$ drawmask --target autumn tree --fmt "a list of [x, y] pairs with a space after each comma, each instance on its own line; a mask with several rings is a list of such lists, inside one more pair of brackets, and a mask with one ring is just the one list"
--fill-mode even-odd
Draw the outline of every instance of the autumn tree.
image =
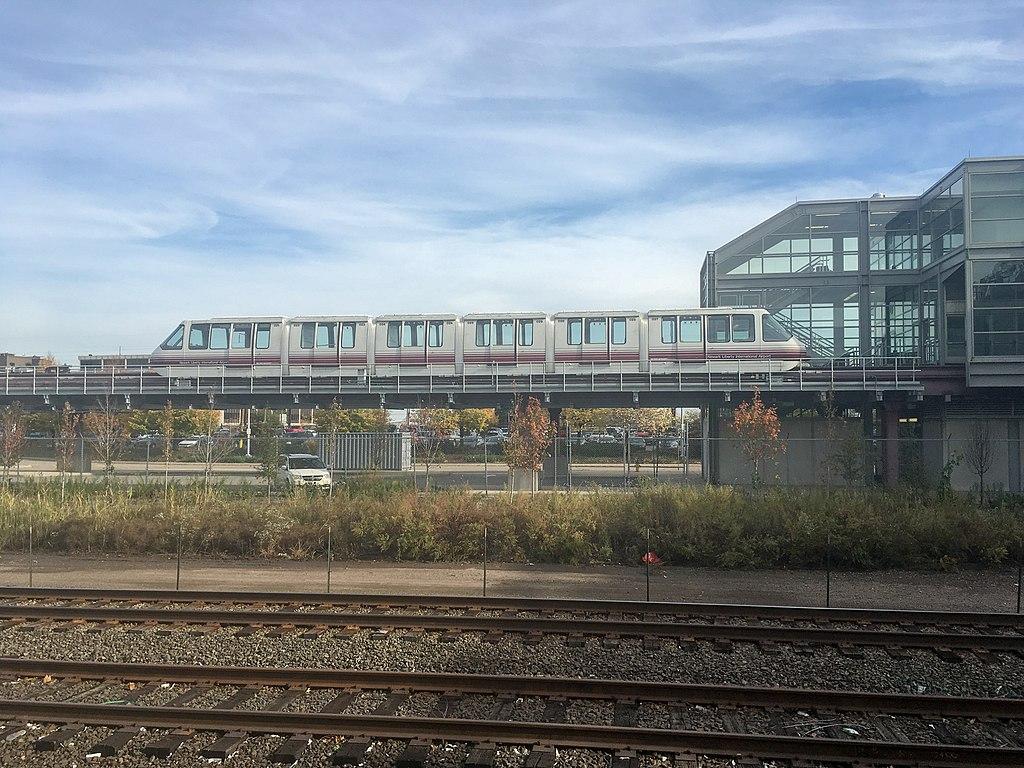
[[[541, 467], [544, 455], [555, 437], [554, 430], [548, 412], [536, 398], [530, 397], [524, 401], [517, 397], [510, 415], [508, 434], [504, 447], [505, 456], [511, 474], [516, 470], [530, 472], [533, 479]], [[510, 494], [514, 492], [515, 484], [510, 476], [509, 488]], [[531, 487], [537, 487], [535, 481]]]
[[3, 478], [6, 485], [10, 482], [10, 470], [20, 464], [26, 444], [26, 419], [24, 411], [16, 403], [0, 409], [0, 465], [3, 469]]
[[785, 451], [786, 446], [781, 437], [781, 428], [777, 411], [774, 407], [766, 406], [761, 399], [759, 390], [755, 388], [752, 400], [740, 403], [733, 413], [732, 427], [741, 441], [740, 449], [752, 464], [752, 485], [756, 488], [761, 482], [761, 465], [764, 460], [772, 458]]
[[253, 428], [252, 444], [253, 448], [253, 456], [257, 462], [260, 476], [266, 480], [268, 498], [270, 497], [272, 488], [280, 463], [279, 441], [277, 432], [280, 424], [273, 411], [263, 408], [259, 413]]
[[158, 414], [157, 426], [161, 439], [162, 454], [164, 465], [164, 492], [166, 497], [169, 482], [169, 466], [173, 452], [173, 443], [175, 436], [175, 411], [169, 400]]
[[562, 419], [567, 419], [574, 429], [596, 431], [603, 431], [609, 427], [621, 427], [632, 432], [640, 431], [658, 434], [676, 426], [676, 419], [672, 409], [664, 408], [625, 408], [587, 409], [567, 408], [562, 411]]
[[964, 460], [978, 479], [979, 505], [984, 505], [985, 481], [985, 476], [991, 469], [994, 462], [994, 452], [989, 421], [984, 419], [980, 419], [973, 422], [964, 453]]
[[458, 411], [458, 428], [460, 437], [464, 437], [468, 434], [475, 433], [480, 433], [496, 425], [498, 421], [496, 413], [494, 409], [469, 408]]
[[431, 466], [442, 460], [444, 456], [443, 449], [458, 425], [458, 416], [454, 410], [428, 406], [411, 411], [409, 415], [409, 423], [413, 443], [416, 450], [416, 456], [423, 461], [425, 468], [425, 478], [424, 489], [429, 491], [429, 478]]
[[61, 485], [61, 497], [62, 503], [65, 498], [67, 480], [71, 470], [79, 439], [80, 416], [74, 412], [70, 404], [66, 400], [60, 415], [55, 442], [57, 469], [59, 473]]
[[84, 423], [91, 436], [92, 446], [99, 460], [103, 462], [105, 471], [109, 473], [113, 471], [114, 462], [120, 458], [127, 446], [129, 433], [127, 420], [124, 414], [118, 411], [108, 396], [98, 402], [99, 408], [85, 414]]
[[200, 411], [201, 416], [197, 423], [200, 428], [201, 439], [197, 444], [195, 449], [199, 459], [204, 463], [204, 490], [209, 495], [211, 484], [213, 465], [228, 456], [236, 447], [235, 439], [228, 436], [217, 435], [216, 431], [222, 423], [222, 417], [219, 411]]
[[386, 411], [382, 408], [370, 409], [344, 409], [334, 400], [328, 408], [319, 410], [315, 414], [315, 426], [318, 432], [327, 434], [361, 432], [386, 432], [390, 424]]

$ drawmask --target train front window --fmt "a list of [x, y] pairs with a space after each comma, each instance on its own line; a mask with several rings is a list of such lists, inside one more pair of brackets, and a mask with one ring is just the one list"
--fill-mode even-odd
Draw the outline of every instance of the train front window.
[[336, 345], [336, 324], [330, 324], [318, 323], [316, 331], [316, 348], [320, 349], [327, 348], [333, 349]]
[[234, 324], [232, 327], [232, 336], [231, 345], [232, 349], [249, 349], [251, 345], [253, 325], [250, 322], [245, 324]]
[[355, 344], [356, 328], [356, 324], [354, 323], [349, 322], [341, 324], [341, 348], [354, 348]]
[[613, 318], [611, 324], [611, 343], [619, 345], [626, 343], [627, 336], [626, 331], [626, 318]]
[[428, 324], [427, 334], [428, 338], [428, 347], [438, 348], [443, 346], [443, 335], [444, 321], [430, 321]]
[[672, 344], [676, 342], [676, 320], [675, 316], [668, 316], [661, 319], [661, 340], [663, 344]]
[[268, 323], [261, 323], [257, 325], [256, 338], [256, 349], [269, 349], [271, 340], [271, 325]]
[[230, 325], [226, 324], [215, 324], [211, 326], [210, 345], [210, 350], [224, 350], [228, 349], [229, 343]]
[[743, 315], [732, 315], [732, 340], [735, 342], [751, 342], [755, 341], [754, 315], [745, 314]]
[[399, 348], [401, 345], [401, 323], [397, 321], [390, 321], [387, 325], [387, 339], [386, 343], [388, 348]]
[[313, 349], [315, 340], [316, 330], [316, 324], [311, 322], [301, 323], [300, 336], [300, 347], [303, 349]]
[[512, 346], [514, 339], [514, 321], [509, 318], [504, 320], [498, 320], [494, 321], [494, 342], [496, 346]]
[[697, 316], [681, 316], [679, 319], [679, 341], [682, 343], [700, 343], [702, 340], [701, 317]]
[[707, 317], [708, 327], [708, 341], [711, 343], [728, 343], [730, 340], [730, 318], [726, 315], [711, 315]]
[[475, 338], [475, 343], [477, 347], [490, 347], [490, 337], [491, 325], [490, 321], [478, 320], [476, 321]]
[[534, 337], [534, 324], [532, 320], [519, 320], [519, 346], [532, 346]]
[[762, 316], [762, 340], [765, 342], [784, 342], [789, 340], [791, 335], [779, 322], [769, 315]]
[[408, 321], [404, 323], [403, 332], [403, 347], [424, 347], [424, 323], [420, 321]]
[[574, 318], [567, 321], [567, 343], [570, 345], [582, 345], [582, 318]]
[[209, 348], [209, 338], [210, 324], [193, 324], [190, 329], [189, 338], [189, 350], [204, 350]]
[[184, 324], [180, 324], [167, 338], [161, 345], [161, 348], [167, 350], [181, 350], [183, 345], [184, 333]]
[[585, 340], [587, 344], [605, 344], [607, 339], [606, 330], [606, 322], [605, 318], [588, 318], [586, 322], [586, 329]]

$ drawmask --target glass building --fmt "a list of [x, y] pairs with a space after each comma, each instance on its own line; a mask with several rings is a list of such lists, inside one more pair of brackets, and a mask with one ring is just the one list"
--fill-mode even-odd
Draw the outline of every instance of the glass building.
[[863, 199], [798, 202], [706, 255], [701, 274], [701, 306], [763, 306], [808, 346], [813, 356], [860, 364], [862, 358], [905, 357], [923, 366], [965, 366], [969, 386], [1021, 386], [1024, 369], [1024, 157], [965, 159], [918, 197], [889, 197], [879, 194]]

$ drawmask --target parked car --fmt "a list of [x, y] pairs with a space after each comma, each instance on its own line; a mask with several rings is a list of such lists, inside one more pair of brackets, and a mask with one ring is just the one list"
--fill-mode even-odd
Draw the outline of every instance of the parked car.
[[177, 443], [177, 448], [196, 448], [202, 445], [206, 440], [205, 436], [197, 435], [196, 435], [185, 438]]
[[277, 479], [279, 485], [290, 491], [300, 487], [325, 488], [330, 488], [333, 482], [331, 472], [320, 458], [311, 454], [289, 454], [281, 456]]
[[132, 445], [141, 446], [145, 446], [147, 445], [152, 446], [156, 445], [162, 441], [162, 437], [157, 434], [141, 434], [134, 437], [130, 441]]
[[481, 447], [484, 443], [484, 438], [475, 432], [464, 435], [461, 440], [462, 447], [473, 448]]

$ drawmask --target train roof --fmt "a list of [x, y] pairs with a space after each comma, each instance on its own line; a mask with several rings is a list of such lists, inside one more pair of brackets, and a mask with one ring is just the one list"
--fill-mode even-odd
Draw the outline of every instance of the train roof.
[[648, 317], [667, 315], [701, 315], [724, 314], [734, 313], [740, 311], [751, 313], [762, 313], [768, 311], [763, 308], [757, 307], [711, 307], [709, 308], [658, 309], [651, 309], [646, 313]]
[[463, 315], [462, 318], [468, 320], [517, 319], [534, 319], [541, 318], [546, 319], [548, 315], [545, 312], [538, 311], [534, 312], [503, 312], [475, 313]]
[[313, 315], [309, 316], [297, 316], [289, 318], [289, 322], [351, 322], [356, 321], [367, 322], [370, 320], [369, 316], [363, 315]]
[[552, 314], [552, 317], [562, 319], [566, 318], [585, 317], [632, 317], [636, 318], [640, 316], [639, 312], [635, 310], [587, 310], [583, 311], [564, 311]]
[[459, 316], [452, 314], [390, 314], [388, 315], [379, 315], [374, 318], [375, 321], [394, 321], [417, 320], [457, 320]]
[[216, 317], [205, 319], [196, 319], [186, 320], [186, 322], [197, 323], [205, 323], [246, 322], [274, 322], [283, 323], [288, 319], [282, 316], [234, 316], [232, 317]]

